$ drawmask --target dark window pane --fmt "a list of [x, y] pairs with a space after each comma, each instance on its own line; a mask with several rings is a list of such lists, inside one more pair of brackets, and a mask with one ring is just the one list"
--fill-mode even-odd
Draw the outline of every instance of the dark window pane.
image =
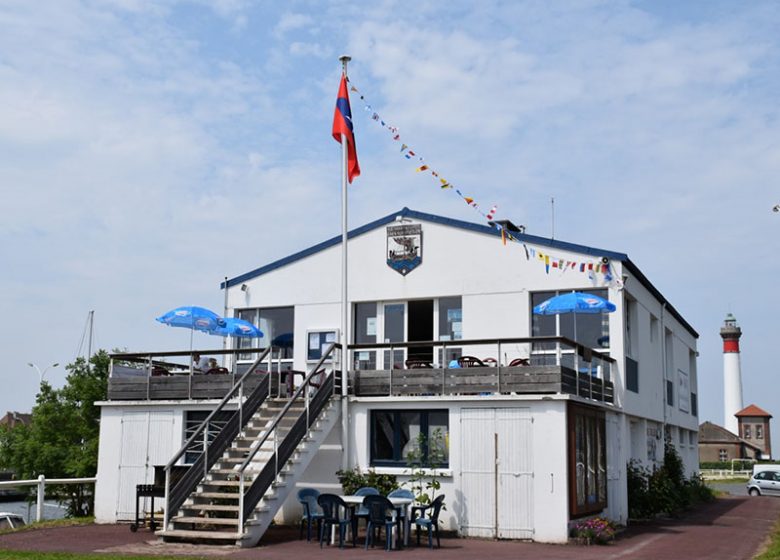
[[385, 306], [384, 331], [384, 343], [400, 342], [404, 341], [404, 304], [390, 304]]
[[257, 325], [264, 334], [263, 342], [267, 343], [272, 343], [282, 348], [278, 351], [274, 351], [273, 358], [292, 359], [293, 355], [294, 307], [281, 307], [273, 308], [259, 309], [259, 323]]
[[368, 302], [366, 303], [359, 303], [355, 304], [355, 343], [360, 344], [365, 344], [376, 343], [376, 332], [377, 326], [376, 322], [377, 316], [377, 304], [374, 302]]
[[462, 338], [462, 299], [459, 297], [447, 297], [439, 299], [439, 340], [458, 340]]
[[405, 461], [409, 453], [414, 450], [417, 445], [421, 427], [420, 424], [420, 413], [416, 412], [402, 412], [398, 414], [400, 418], [399, 427], [400, 436], [399, 443], [400, 455], [397, 459]]
[[373, 424], [372, 458], [375, 460], [386, 461], [395, 459], [394, 455], [395, 413], [390, 411], [375, 411], [372, 414]]

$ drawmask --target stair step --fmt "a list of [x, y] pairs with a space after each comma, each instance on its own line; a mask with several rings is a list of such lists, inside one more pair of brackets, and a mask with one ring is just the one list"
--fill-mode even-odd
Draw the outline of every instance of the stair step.
[[222, 499], [239, 500], [239, 493], [219, 492], [200, 492], [198, 493], [193, 493], [192, 496], [193, 498], [216, 499]]
[[170, 520], [174, 523], [192, 523], [204, 525], [238, 525], [238, 518], [219, 518], [211, 517], [189, 516], [177, 516]]
[[207, 504], [203, 504], [185, 503], [181, 509], [186, 510], [211, 511], [220, 511], [237, 512], [240, 506], [236, 505], [225, 505]]
[[227, 541], [234, 541], [242, 539], [245, 536], [241, 533], [214, 531], [198, 531], [194, 530], [168, 529], [168, 530], [156, 532], [156, 535], [164, 538], [187, 539], [205, 539]]

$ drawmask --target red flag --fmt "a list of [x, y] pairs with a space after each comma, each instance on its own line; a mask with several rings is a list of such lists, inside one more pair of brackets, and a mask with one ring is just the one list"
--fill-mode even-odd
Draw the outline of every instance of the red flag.
[[333, 127], [332, 134], [335, 140], [341, 143], [341, 136], [344, 135], [347, 143], [347, 155], [348, 163], [347, 170], [350, 184], [354, 178], [360, 175], [360, 170], [356, 152], [355, 140], [350, 106], [346, 81], [346, 76], [342, 74], [334, 115]]

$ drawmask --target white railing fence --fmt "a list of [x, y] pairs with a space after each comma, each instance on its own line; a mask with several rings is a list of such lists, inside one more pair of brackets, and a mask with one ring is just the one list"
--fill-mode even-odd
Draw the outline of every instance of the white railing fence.
[[58, 485], [85, 484], [96, 483], [97, 477], [85, 478], [59, 479], [46, 479], [45, 475], [40, 475], [37, 480], [22, 480], [4, 481], [0, 482], [0, 488], [14, 488], [26, 486], [37, 486], [37, 498], [36, 521], [41, 522], [44, 518], [44, 502], [46, 485]]

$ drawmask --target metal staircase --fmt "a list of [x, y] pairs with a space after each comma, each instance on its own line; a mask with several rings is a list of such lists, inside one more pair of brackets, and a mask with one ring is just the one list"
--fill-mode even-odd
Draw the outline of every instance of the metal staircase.
[[[269, 348], [262, 354], [166, 466], [166, 500], [164, 530], [157, 533], [167, 542], [230, 543], [245, 547], [256, 545], [338, 419], [340, 411], [333, 396], [340, 384], [338, 370], [320, 369], [340, 345], [333, 344], [307, 375], [303, 383], [291, 397], [272, 398], [271, 374], [264, 373], [265, 378], [247, 398], [243, 398], [243, 383], [269, 353]], [[176, 481], [171, 481], [170, 470], [198, 437], [208, 443], [210, 420], [237, 395], [239, 407], [194, 464]]]

